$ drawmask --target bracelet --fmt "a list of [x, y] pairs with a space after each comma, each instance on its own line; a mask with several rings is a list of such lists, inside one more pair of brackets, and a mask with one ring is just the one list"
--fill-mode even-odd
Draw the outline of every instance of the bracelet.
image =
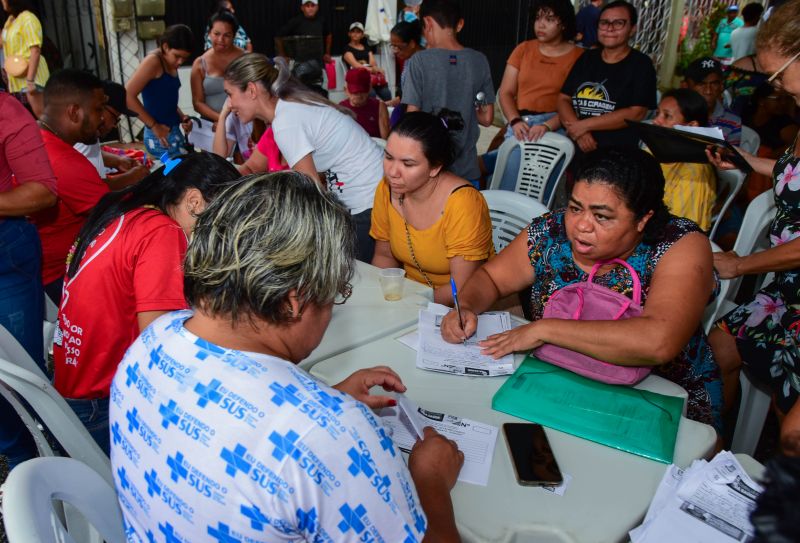
[[541, 123], [541, 124], [546, 130], [546, 132], [551, 132], [553, 131], [552, 127], [545, 122]]
[[35, 85], [35, 79], [26, 79], [26, 82], [29, 83], [34, 83]]
[[525, 121], [520, 117], [518, 116], [509, 121], [509, 126], [513, 127], [514, 126], [519, 123]]

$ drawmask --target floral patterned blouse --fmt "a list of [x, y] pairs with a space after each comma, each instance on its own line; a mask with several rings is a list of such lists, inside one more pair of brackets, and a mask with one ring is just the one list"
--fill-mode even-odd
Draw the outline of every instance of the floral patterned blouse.
[[[588, 274], [575, 264], [570, 243], [564, 226], [564, 209], [535, 218], [528, 228], [528, 253], [535, 277], [531, 294], [531, 308], [534, 321], [542, 317], [545, 305], [553, 293], [566, 285], [587, 280]], [[676, 383], [688, 392], [687, 411], [688, 418], [721, 428], [720, 413], [722, 394], [718, 367], [714, 361], [706, 336], [698, 322], [698, 328], [687, 345], [673, 361], [653, 368], [653, 373]], [[651, 281], [660, 258], [680, 239], [689, 233], [702, 231], [694, 222], [673, 216], [657, 242], [641, 242], [626, 261], [636, 270], [642, 285], [642, 302], [645, 307]], [[613, 290], [631, 297], [633, 290], [632, 278], [625, 268], [619, 266], [600, 276], [595, 276], [595, 282]]]
[[[735, 337], [739, 352], [744, 362], [758, 379], [770, 384], [775, 392], [777, 405], [785, 413], [791, 408], [800, 393], [800, 375], [798, 345], [798, 331], [800, 327], [800, 268], [776, 273], [773, 281], [757, 293], [752, 301], [738, 307], [716, 324]], [[770, 227], [770, 243], [774, 247], [800, 237], [800, 157], [794, 156], [793, 151], [795, 146], [794, 142], [777, 161], [773, 171], [776, 216]]]

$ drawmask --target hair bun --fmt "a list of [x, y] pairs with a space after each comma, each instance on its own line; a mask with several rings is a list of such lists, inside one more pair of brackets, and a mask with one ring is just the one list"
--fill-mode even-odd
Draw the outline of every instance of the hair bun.
[[445, 128], [450, 131], [459, 131], [464, 129], [465, 124], [463, 118], [459, 112], [444, 108], [442, 108], [435, 113], [435, 116], [441, 120]]

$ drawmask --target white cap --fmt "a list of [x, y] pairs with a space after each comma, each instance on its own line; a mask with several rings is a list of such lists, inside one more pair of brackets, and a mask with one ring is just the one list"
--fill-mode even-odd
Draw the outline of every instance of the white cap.
[[303, 5], [307, 3], [312, 3], [317, 5], [319, 4], [319, 0], [301, 0], [301, 5]]
[[363, 32], [364, 31], [364, 27], [362, 23], [358, 22], [354, 22], [350, 25], [349, 30], [353, 30], [355, 27]]
[[408, 6], [418, 6], [422, 4], [424, 0], [403, 0], [404, 4]]

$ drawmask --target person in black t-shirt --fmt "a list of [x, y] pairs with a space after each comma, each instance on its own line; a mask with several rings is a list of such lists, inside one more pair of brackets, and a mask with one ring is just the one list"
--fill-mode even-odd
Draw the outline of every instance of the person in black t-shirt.
[[562, 88], [557, 105], [557, 110], [568, 135], [582, 152], [588, 152], [600, 147], [617, 146], [638, 146], [638, 137], [634, 130], [627, 127], [625, 120], [642, 120], [646, 115], [648, 110], [656, 107], [656, 72], [649, 57], [631, 48], [628, 42], [636, 27], [637, 15], [635, 8], [623, 0], [608, 3], [601, 11], [598, 27], [598, 40], [603, 48], [586, 51], [575, 63]]
[[301, 0], [301, 14], [290, 19], [278, 32], [276, 38], [276, 48], [279, 56], [287, 57], [283, 38], [291, 36], [316, 36], [320, 37], [324, 45], [309, 52], [305, 47], [299, 47], [295, 53], [294, 60], [300, 62], [315, 60], [323, 64], [331, 61], [332, 34], [327, 21], [319, 12], [319, 0]]

